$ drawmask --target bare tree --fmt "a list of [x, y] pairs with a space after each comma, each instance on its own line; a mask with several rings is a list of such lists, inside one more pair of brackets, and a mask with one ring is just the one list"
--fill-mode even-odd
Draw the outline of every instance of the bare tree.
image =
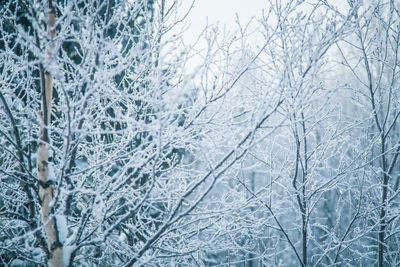
[[[197, 75], [211, 71], [216, 49], [210, 47], [203, 63], [195, 74], [187, 73], [185, 64], [192, 51], [181, 45], [180, 33], [169, 33], [182, 21], [177, 12], [180, 3], [173, 1], [111, 1], [6, 1], [1, 11], [2, 84], [1, 159], [1, 203], [1, 237], [2, 262], [7, 265], [28, 262], [35, 265], [70, 266], [94, 264], [127, 265], [161, 264], [173, 260], [184, 263], [194, 263], [193, 255], [201, 245], [192, 235], [209, 224], [208, 216], [195, 214], [197, 209], [223, 174], [242, 157], [251, 146], [256, 134], [267, 122], [281, 104], [283, 99], [278, 95], [274, 97], [269, 109], [226, 150], [215, 153], [212, 164], [205, 164], [209, 158], [196, 158], [198, 151], [203, 151], [208, 133], [204, 125], [213, 125], [210, 115], [247, 71], [251, 63], [237, 70], [227, 79], [214, 87], [206, 77], [204, 87], [197, 91], [192, 81]], [[215, 33], [205, 37], [211, 47], [217, 47]], [[38, 167], [36, 171], [32, 166], [35, 160]], [[36, 250], [40, 243], [43, 250]]]
[[[379, 185], [380, 189], [379, 203], [374, 201], [376, 205], [375, 209], [376, 217], [372, 219], [377, 228], [377, 237], [376, 241], [378, 266], [384, 266], [384, 264], [396, 265], [399, 257], [392, 253], [398, 249], [396, 245], [392, 246], [391, 244], [397, 244], [396, 235], [392, 235], [391, 229], [397, 220], [397, 215], [391, 211], [392, 205], [397, 206], [396, 202], [398, 178], [396, 177], [399, 153], [398, 128], [399, 109], [398, 102], [398, 74], [399, 28], [399, 7], [395, 1], [377, 1], [373, 3], [357, 6], [357, 13], [354, 25], [354, 35], [338, 46], [342, 56], [343, 65], [351, 72], [353, 80], [350, 85], [356, 93], [359, 103], [363, 106], [363, 110], [369, 117], [368, 133], [372, 146], [370, 158], [371, 167], [376, 174], [375, 183]], [[354, 57], [349, 53], [355, 53], [359, 58]], [[350, 45], [351, 49], [345, 48]]]
[[[225, 257], [234, 262], [261, 263], [269, 265], [299, 265], [304, 266], [323, 263], [333, 265], [332, 253], [339, 247], [334, 244], [342, 233], [342, 225], [333, 225], [334, 229], [330, 229], [325, 218], [332, 217], [346, 209], [343, 206], [329, 214], [322, 212], [324, 204], [337, 195], [345, 180], [359, 161], [348, 157], [346, 145], [348, 132], [352, 127], [340, 120], [340, 113], [336, 112], [338, 105], [335, 98], [339, 88], [324, 79], [331, 76], [331, 50], [335, 43], [347, 35], [352, 14], [341, 17], [318, 2], [312, 4], [299, 1], [289, 1], [284, 3], [278, 1], [270, 3], [261, 24], [264, 29], [264, 45], [260, 48], [262, 52], [237, 86], [236, 98], [227, 103], [235, 112], [234, 119], [229, 120], [232, 137], [227, 133], [222, 136], [226, 141], [235, 138], [235, 127], [248, 127], [256, 117], [267, 109], [271, 94], [283, 94], [285, 100], [273, 117], [271, 124], [262, 129], [258, 134], [262, 136], [252, 147], [242, 160], [240, 165], [232, 169], [226, 177], [228, 181], [235, 177], [236, 183], [227, 183], [232, 191], [216, 194], [237, 196], [237, 202], [227, 203], [222, 201], [224, 209], [224, 218], [231, 218], [219, 220], [218, 225], [228, 224], [229, 231], [219, 233], [218, 245], [225, 242], [225, 249], [219, 249], [219, 255], [210, 252], [210, 261], [219, 256], [217, 262], [226, 262]], [[242, 57], [238, 62], [246, 62], [252, 53], [251, 46], [241, 45]], [[349, 221], [340, 221], [353, 230], [354, 224]], [[357, 209], [350, 208], [353, 216], [358, 217]], [[224, 226], [216, 226], [218, 230]], [[242, 42], [247, 43], [246, 37]]]
[[399, 208], [400, 176], [398, 49], [400, 41], [398, 3], [392, 0], [381, 0], [363, 4], [349, 1], [338, 8], [332, 1], [267, 1], [262, 19], [244, 24], [238, 20], [237, 33], [222, 32], [217, 26], [207, 26], [198, 38], [199, 46], [186, 44], [181, 38], [188, 12], [179, 0], [101, 1], [55, 0], [0, 1], [0, 265], [68, 266], [115, 265], [121, 266], [208, 265], [228, 264], [244, 266], [313, 266], [396, 265], [400, 263]]

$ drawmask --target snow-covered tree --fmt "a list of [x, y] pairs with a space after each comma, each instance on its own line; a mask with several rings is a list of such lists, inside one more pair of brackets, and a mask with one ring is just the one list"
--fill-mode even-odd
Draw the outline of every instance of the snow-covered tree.
[[0, 266], [198, 266], [224, 264], [242, 266], [311, 266], [398, 265], [400, 261], [399, 244], [399, 137], [399, 4], [392, 0], [378, 0], [367, 3], [352, 1], [268, 1], [260, 19], [247, 24], [238, 21], [238, 30], [235, 34], [223, 33], [218, 27], [208, 26], [198, 37], [199, 46], [187, 44], [181, 37], [191, 5], [178, 0], [3, 0], [0, 6]]
[[399, 237], [395, 229], [399, 227], [398, 199], [400, 138], [399, 131], [399, 118], [400, 114], [399, 97], [399, 77], [400, 19], [400, 4], [396, 1], [386, 1], [382, 0], [364, 4], [349, 2], [350, 6], [355, 9], [355, 16], [353, 24], [354, 33], [337, 46], [340, 53], [339, 61], [345, 70], [340, 72], [346, 78], [344, 82], [352, 93], [354, 110], [358, 113], [357, 119], [363, 122], [363, 127], [359, 134], [359, 138], [363, 140], [358, 149], [369, 149], [368, 156], [365, 160], [365, 166], [362, 170], [367, 176], [368, 189], [365, 193], [368, 197], [367, 201], [369, 209], [368, 224], [372, 228], [370, 244], [377, 256], [373, 262], [379, 266], [394, 266], [399, 264]]
[[[208, 134], [207, 124], [212, 125], [212, 113], [248, 68], [240, 69], [215, 87], [206, 77], [215, 61], [216, 34], [211, 31], [205, 38], [210, 48], [204, 56], [204, 63], [191, 74], [186, 71], [186, 62], [192, 51], [182, 44], [178, 27], [186, 12], [177, 12], [178, 1], [3, 1], [1, 12], [1, 66], [2, 70], [1, 121], [1, 259], [4, 264], [26, 264], [50, 266], [160, 264], [173, 261], [187, 264], [197, 260], [191, 255], [205, 244], [193, 237], [210, 223], [208, 214], [196, 215], [197, 209], [222, 175], [247, 151], [257, 130], [261, 128], [282, 101], [278, 98], [271, 102], [271, 110], [259, 117], [247, 131], [226, 150], [217, 151], [218, 146], [203, 157], [197, 157], [208, 146], [203, 142]], [[204, 78], [205, 84], [197, 91], [193, 81], [199, 76]]]

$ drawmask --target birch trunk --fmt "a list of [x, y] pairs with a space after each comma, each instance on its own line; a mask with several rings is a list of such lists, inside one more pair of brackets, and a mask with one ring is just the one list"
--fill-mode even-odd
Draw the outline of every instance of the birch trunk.
[[[48, 259], [48, 263], [50, 267], [60, 267], [64, 266], [63, 261], [63, 247], [59, 239], [56, 219], [52, 214], [52, 205], [54, 188], [53, 185], [53, 181], [54, 177], [49, 177], [49, 150], [50, 136], [48, 130], [48, 125], [50, 124], [51, 116], [52, 88], [52, 83], [53, 77], [49, 71], [44, 71], [45, 83], [42, 82], [42, 105], [40, 114], [42, 121], [39, 134], [39, 142], [37, 154], [37, 166], [38, 176], [40, 180], [39, 187], [39, 193], [41, 204], [42, 221], [47, 239], [47, 245], [49, 250]], [[51, 63], [54, 50], [54, 40], [56, 33], [54, 28], [55, 24], [55, 14], [52, 0], [49, 0], [48, 23], [48, 33], [50, 42], [46, 49], [46, 64], [45, 69], [48, 68]]]

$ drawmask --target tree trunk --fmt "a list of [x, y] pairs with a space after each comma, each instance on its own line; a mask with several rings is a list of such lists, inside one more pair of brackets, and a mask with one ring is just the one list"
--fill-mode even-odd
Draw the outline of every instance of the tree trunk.
[[387, 197], [388, 185], [389, 177], [387, 173], [386, 159], [385, 152], [386, 154], [385, 143], [385, 139], [382, 134], [381, 143], [381, 149], [382, 157], [381, 155], [382, 163], [381, 161], [383, 176], [382, 193], [381, 202], [381, 206], [379, 222], [378, 247], [378, 267], [383, 267], [384, 265], [384, 251], [385, 241], [386, 219], [386, 213]]
[[[37, 154], [37, 166], [38, 176], [40, 180], [39, 185], [39, 193], [41, 204], [42, 221], [47, 239], [47, 245], [49, 250], [48, 259], [48, 263], [50, 267], [60, 267], [64, 266], [63, 261], [63, 249], [59, 238], [56, 219], [52, 215], [52, 205], [54, 188], [53, 185], [53, 181], [54, 177], [49, 177], [49, 150], [50, 136], [48, 130], [48, 125], [50, 124], [51, 116], [52, 86], [52, 82], [53, 78], [50, 72], [45, 71], [42, 81], [42, 105], [40, 113], [42, 121], [41, 123], [39, 135], [39, 142]], [[54, 28], [55, 24], [55, 14], [52, 0], [49, 0], [49, 9], [48, 18], [49, 22], [48, 27], [48, 31], [50, 42], [46, 49], [46, 63], [45, 70], [51, 64], [54, 47], [53, 41], [56, 33]]]

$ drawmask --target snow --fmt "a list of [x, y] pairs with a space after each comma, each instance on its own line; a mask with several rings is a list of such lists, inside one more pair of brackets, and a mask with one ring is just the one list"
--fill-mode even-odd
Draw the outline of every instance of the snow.
[[63, 260], [64, 266], [68, 266], [69, 264], [70, 258], [72, 253], [76, 248], [76, 246], [65, 246], [63, 250]]
[[50, 181], [55, 182], [56, 180], [56, 176], [54, 171], [54, 167], [52, 162], [48, 162], [48, 174], [47, 181]]
[[[371, 108], [365, 76], [363, 69], [356, 35], [347, 32], [357, 20], [352, 16], [345, 30], [336, 30], [343, 22], [336, 12], [316, 4], [316, 13], [307, 13], [308, 1], [291, 1], [293, 8], [273, 7], [258, 21], [232, 35], [212, 27], [199, 38], [199, 49], [181, 45], [181, 32], [169, 39], [163, 33], [173, 27], [173, 8], [165, 18], [150, 21], [134, 10], [147, 1], [113, 1], [109, 23], [97, 14], [103, 8], [75, 8], [72, 2], [57, 5], [59, 21], [50, 73], [59, 70], [54, 77], [54, 96], [49, 149], [53, 159], [49, 161], [47, 180], [52, 184], [53, 198], [46, 199], [42, 218], [33, 189], [25, 192], [21, 186], [36, 181], [37, 138], [40, 121], [35, 115], [41, 107], [36, 64], [45, 62], [45, 48], [48, 44], [45, 16], [42, 24], [32, 18], [31, 31], [13, 27], [21, 20], [7, 18], [19, 13], [0, 8], [0, 39], [11, 32], [3, 26], [9, 25], [15, 33], [15, 44], [26, 57], [15, 52], [11, 42], [7, 51], [0, 48], [0, 60], [4, 66], [0, 81], [7, 103], [0, 103], [0, 189], [0, 200], [5, 206], [0, 213], [0, 247], [16, 252], [10, 255], [0, 250], [2, 265], [28, 265], [25, 256], [44, 264], [46, 256], [35, 235], [40, 232], [51, 247], [56, 236], [62, 244], [64, 265], [87, 266], [97, 265], [117, 266], [126, 259], [137, 259], [136, 265], [151, 266], [181, 265], [238, 264], [294, 266], [303, 265], [294, 255], [306, 244], [309, 264], [336, 265], [330, 260], [335, 257], [345, 264], [371, 266], [377, 244], [385, 244], [374, 234], [377, 227], [369, 222], [382, 219], [377, 211], [384, 209], [391, 222], [383, 233], [397, 243], [400, 239], [397, 231], [399, 198], [379, 199], [382, 188], [398, 193], [394, 180], [383, 188], [379, 175], [387, 173], [380, 163], [383, 155], [387, 161], [397, 160], [400, 110], [397, 73], [393, 83], [387, 83], [390, 73], [371, 67], [373, 77], [383, 77], [381, 82], [375, 79], [377, 109]], [[396, 49], [381, 59], [379, 54], [385, 47], [377, 38], [385, 35], [387, 22], [379, 13], [365, 13], [365, 19], [374, 23], [370, 35], [361, 30], [367, 43], [367, 59], [383, 65], [387, 70], [395, 69], [398, 42], [391, 34], [399, 35], [394, 23], [387, 37]], [[388, 126], [385, 153], [379, 151], [379, 133], [373, 113]], [[343, 39], [343, 54], [326, 49], [338, 39]], [[385, 259], [400, 258], [400, 254], [387, 243]], [[128, 15], [141, 18], [134, 33], [128, 24]], [[257, 26], [258, 35], [262, 35], [262, 44], [255, 44], [251, 25]], [[217, 14], [222, 2], [212, 6], [204, 1], [204, 10], [211, 7]], [[29, 216], [37, 223], [33, 230], [24, 220]], [[22, 147], [24, 160], [18, 161], [18, 146]], [[42, 45], [35, 48], [34, 31]], [[34, 9], [43, 16], [44, 9], [38, 4]], [[352, 259], [347, 247], [362, 259]], [[14, 125], [19, 132], [21, 146], [17, 143]], [[392, 174], [395, 180], [399, 172], [396, 164]], [[8, 104], [14, 118], [6, 114]], [[382, 111], [388, 111], [387, 119], [381, 117]], [[70, 40], [67, 48], [62, 45], [63, 40]], [[191, 63], [198, 53], [200, 62]], [[399, 21], [399, 16], [393, 13], [393, 21]], [[386, 263], [396, 267], [400, 261]], [[233, 2], [227, 12], [235, 11]], [[47, 220], [47, 211], [55, 221]], [[116, 26], [116, 31], [103, 30]], [[39, 90], [18, 89], [34, 87]], [[77, 258], [70, 257], [75, 250]]]
[[39, 261], [41, 260], [41, 257], [43, 252], [41, 248], [33, 248], [32, 252], [33, 258], [34, 260]]
[[12, 267], [19, 267], [26, 266], [26, 263], [24, 261], [17, 259], [16, 259], [12, 261], [11, 264]]
[[55, 218], [56, 218], [57, 228], [58, 232], [59, 240], [61, 243], [62, 244], [65, 242], [68, 234], [68, 231], [66, 219], [64, 215], [56, 215]]

